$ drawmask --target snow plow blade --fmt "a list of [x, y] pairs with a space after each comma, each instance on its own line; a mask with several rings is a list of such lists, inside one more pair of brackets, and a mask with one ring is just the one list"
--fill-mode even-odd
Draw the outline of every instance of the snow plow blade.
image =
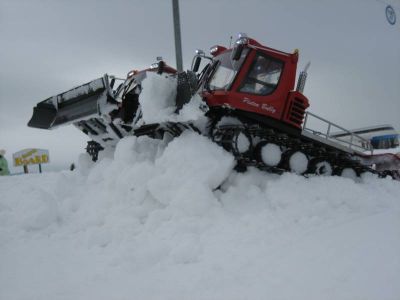
[[27, 126], [31, 127], [45, 129], [51, 129], [61, 125], [69, 124], [80, 119], [85, 119], [89, 117], [100, 113], [99, 108], [104, 104], [113, 100], [111, 97], [112, 93], [109, 84], [108, 75], [103, 76], [90, 82], [49, 98], [40, 102], [34, 107], [33, 114]]

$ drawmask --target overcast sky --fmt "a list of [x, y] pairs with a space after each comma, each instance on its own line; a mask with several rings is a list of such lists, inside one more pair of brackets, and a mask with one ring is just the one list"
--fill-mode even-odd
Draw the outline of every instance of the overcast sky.
[[[28, 128], [26, 124], [36, 103], [48, 97], [99, 77], [106, 73], [123, 76], [131, 69], [141, 69], [151, 64], [157, 56], [162, 56], [170, 65], [175, 65], [171, 0], [119, 0], [115, 1], [73, 0], [0, 0], [0, 148], [6, 149], [10, 164], [12, 153], [25, 148], [36, 147], [50, 149], [50, 155], [54, 165], [67, 165], [74, 160], [86, 144], [86, 137], [72, 126], [50, 131]], [[291, 53], [296, 48], [300, 49], [299, 70], [310, 60], [311, 66], [305, 92], [311, 103], [309, 110], [345, 127], [353, 128], [390, 123], [400, 130], [400, 0], [339, 0], [335, 1], [287, 0], [180, 0], [180, 9], [184, 64], [185, 68], [189, 68], [195, 48], [209, 49], [214, 44], [228, 45], [230, 36], [234, 36], [239, 32], [244, 32], [265, 45]], [[397, 23], [393, 26], [388, 23], [385, 16], [385, 4], [392, 4], [397, 14]]]

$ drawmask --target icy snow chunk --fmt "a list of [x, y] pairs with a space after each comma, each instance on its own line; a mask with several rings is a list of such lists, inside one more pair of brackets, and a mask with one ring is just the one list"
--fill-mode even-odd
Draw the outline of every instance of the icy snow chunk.
[[174, 139], [167, 147], [161, 157], [155, 161], [156, 167], [159, 171], [157, 175], [148, 182], [149, 190], [158, 201], [167, 205], [174, 202], [183, 209], [193, 207], [192, 213], [196, 213], [196, 206], [198, 209], [197, 213], [201, 213], [206, 209], [208, 201], [214, 201], [210, 191], [218, 187], [231, 171], [234, 165], [233, 157], [227, 152], [220, 147], [213, 143], [207, 138], [192, 132], [188, 132], [183, 134], [178, 138]]
[[96, 163], [93, 167], [91, 171], [88, 176], [88, 182], [91, 183], [101, 182], [103, 180], [108, 176], [107, 172], [103, 171], [106, 170], [111, 166], [112, 162], [113, 161], [109, 158], [104, 158]]
[[166, 145], [164, 141], [150, 138], [145, 136], [140, 137], [127, 137], [121, 140], [117, 145], [115, 153], [114, 158], [116, 162], [120, 162], [126, 164], [131, 164], [137, 162], [148, 160], [153, 161], [161, 154]]
[[239, 213], [240, 215], [248, 213], [251, 215], [256, 212], [261, 212], [269, 207], [269, 203], [265, 192], [268, 181], [273, 181], [277, 175], [267, 174], [255, 168], [250, 168], [244, 173], [232, 173], [222, 186], [222, 192], [219, 198], [222, 203], [224, 208], [232, 213]]
[[176, 77], [164, 74], [160, 75], [153, 72], [147, 72], [147, 77], [142, 83], [143, 88], [139, 98], [143, 116], [144, 123], [156, 123], [169, 121], [178, 122], [196, 121], [198, 122], [205, 119], [204, 112], [202, 109], [204, 103], [200, 95], [196, 94], [191, 98], [189, 102], [184, 105], [180, 111], [176, 113], [177, 80]]
[[162, 74], [160, 75], [153, 72], [147, 72], [147, 78], [142, 83], [142, 90], [139, 99], [143, 115], [143, 119], [145, 123], [156, 123], [169, 120], [170, 116], [175, 112], [175, 103], [177, 87], [177, 78]]
[[184, 122], [182, 121], [198, 120], [204, 118], [204, 112], [201, 108], [204, 103], [200, 95], [199, 94], [195, 94], [190, 100], [189, 102], [185, 104], [179, 112], [179, 114], [177, 117], [177, 121], [179, 121]]
[[183, 180], [181, 186], [177, 187], [175, 191], [172, 192], [173, 198], [170, 199], [170, 204], [172, 207], [182, 211], [188, 215], [203, 215], [216, 204], [216, 199], [212, 192], [212, 188], [203, 182], [206, 177], [202, 177], [204, 179], [196, 183], [189, 180]]
[[118, 143], [114, 153], [114, 160], [116, 161], [120, 161], [126, 163], [131, 163], [135, 162], [134, 148], [135, 144], [137, 138], [133, 136], [131, 137], [126, 137], [120, 140]]
[[209, 124], [209, 119], [205, 115], [206, 109], [204, 109], [204, 102], [199, 94], [195, 94], [188, 103], [186, 103], [176, 116], [176, 119], [173, 121], [182, 122], [191, 122], [198, 130], [204, 134], [207, 132]]

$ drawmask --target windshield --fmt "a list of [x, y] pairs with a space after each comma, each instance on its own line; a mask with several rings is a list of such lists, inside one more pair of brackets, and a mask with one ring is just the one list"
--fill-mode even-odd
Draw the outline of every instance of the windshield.
[[213, 75], [209, 83], [209, 89], [212, 90], [221, 90], [221, 89], [225, 90], [229, 88], [241, 66], [249, 50], [249, 49], [245, 48], [242, 52], [241, 56], [239, 60], [235, 61], [231, 59], [232, 49], [224, 53], [217, 58], [219, 62]]
[[278, 84], [283, 68], [283, 62], [263, 55], [259, 53], [256, 57], [249, 72], [246, 77], [239, 91], [242, 92], [260, 95], [267, 95], [272, 93], [276, 88]]

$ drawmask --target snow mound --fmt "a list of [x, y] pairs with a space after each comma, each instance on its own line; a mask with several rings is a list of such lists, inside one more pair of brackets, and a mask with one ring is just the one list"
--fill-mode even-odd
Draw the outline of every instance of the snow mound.
[[100, 161], [94, 165], [86, 155], [81, 155], [77, 171], [5, 177], [0, 177], [0, 299], [266, 299], [398, 299], [400, 294], [398, 282], [400, 275], [400, 183], [367, 175], [361, 182], [339, 177], [318, 177], [306, 178], [293, 174], [273, 175], [252, 169], [245, 173], [233, 172], [234, 161], [231, 155], [204, 137], [192, 132], [184, 134], [169, 143], [144, 137], [131, 137], [121, 140], [114, 153], [103, 153]]

